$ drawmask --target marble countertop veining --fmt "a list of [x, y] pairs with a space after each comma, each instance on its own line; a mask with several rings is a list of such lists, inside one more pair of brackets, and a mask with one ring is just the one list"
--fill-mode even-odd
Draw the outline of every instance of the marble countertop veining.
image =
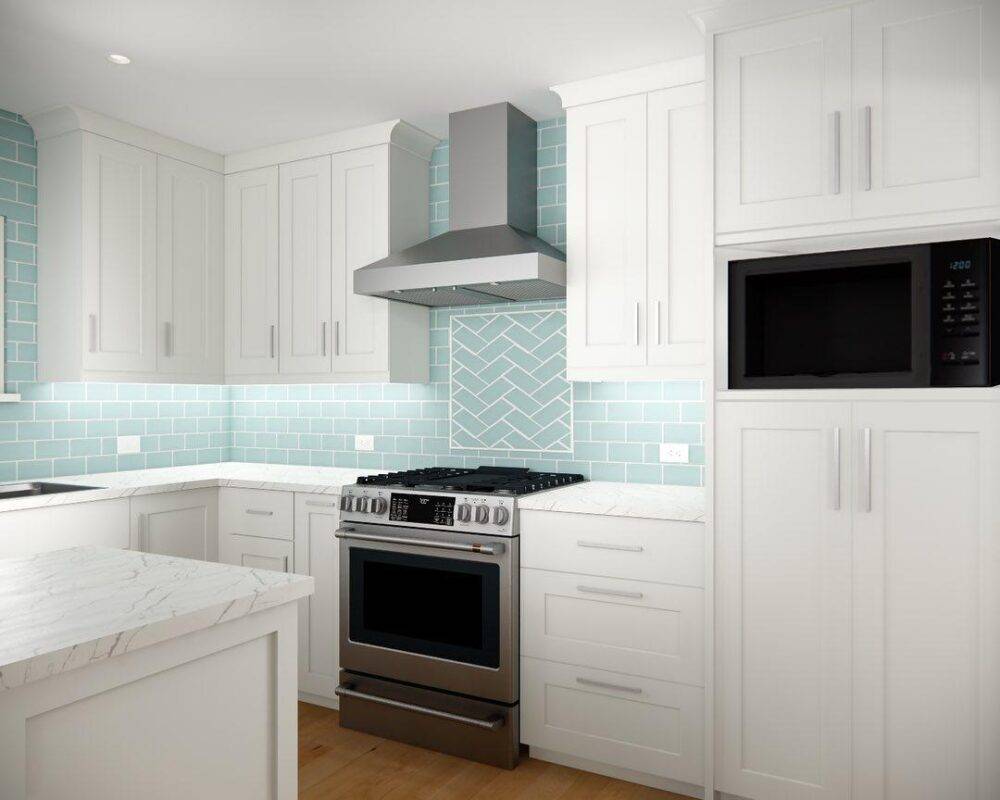
[[371, 470], [233, 462], [102, 473], [54, 478], [51, 482], [97, 487], [91, 490], [29, 496], [0, 500], [0, 512], [191, 489], [219, 487], [236, 487], [340, 495], [342, 485], [355, 483], [358, 477], [382, 472], [376, 469]]
[[54, 675], [297, 600], [314, 592], [313, 577], [108, 548], [78, 547], [17, 559], [0, 559], [0, 692]]
[[705, 515], [705, 493], [703, 487], [694, 487], [597, 481], [585, 481], [518, 498], [518, 509], [669, 520], [687, 522], [703, 522]]

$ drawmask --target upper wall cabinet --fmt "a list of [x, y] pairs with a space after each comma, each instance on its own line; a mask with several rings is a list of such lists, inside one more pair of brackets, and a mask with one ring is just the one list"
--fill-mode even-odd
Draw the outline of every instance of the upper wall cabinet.
[[426, 382], [429, 370], [429, 325], [427, 309], [353, 294], [353, 270], [427, 237], [429, 154], [437, 140], [399, 121], [318, 140], [290, 144], [227, 158], [227, 169], [239, 168], [227, 176], [227, 377], [233, 382], [393, 381]]
[[713, 30], [716, 243], [733, 244], [1000, 219], [1000, 52], [994, 45], [1000, 35], [1000, 4], [991, 0], [874, 0], [864, 3], [768, 22], [709, 16], [707, 26]]
[[567, 110], [567, 368], [572, 380], [645, 379], [701, 375], [705, 366], [707, 246], [703, 61], [700, 57], [556, 87]]
[[222, 159], [210, 153], [79, 109], [62, 107], [30, 119], [39, 140], [39, 380], [47, 381], [114, 380], [138, 381], [217, 381], [221, 379]]

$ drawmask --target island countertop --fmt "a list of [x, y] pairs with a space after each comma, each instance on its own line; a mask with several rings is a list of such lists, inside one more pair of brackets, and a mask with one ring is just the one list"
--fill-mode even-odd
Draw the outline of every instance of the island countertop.
[[0, 560], [0, 692], [57, 674], [220, 624], [308, 596], [315, 590], [312, 577], [108, 548], [81, 547], [43, 553], [26, 558]]

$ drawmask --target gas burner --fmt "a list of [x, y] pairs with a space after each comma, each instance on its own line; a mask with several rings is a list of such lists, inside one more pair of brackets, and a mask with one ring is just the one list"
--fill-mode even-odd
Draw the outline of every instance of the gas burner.
[[439, 491], [486, 493], [511, 496], [523, 495], [585, 480], [584, 476], [579, 474], [536, 472], [523, 468], [485, 466], [472, 469], [444, 468], [427, 468], [360, 477], [356, 482], [361, 485], [378, 486], [392, 486]]

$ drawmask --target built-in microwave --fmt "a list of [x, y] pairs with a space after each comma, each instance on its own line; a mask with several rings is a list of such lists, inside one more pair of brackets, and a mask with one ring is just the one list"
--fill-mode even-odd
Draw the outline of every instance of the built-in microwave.
[[839, 388], [953, 386], [991, 386], [1000, 383], [1000, 355], [993, 346], [993, 308], [1000, 309], [998, 281], [992, 267], [1000, 263], [1000, 241], [992, 238], [734, 261], [728, 267], [729, 329], [729, 389]]

